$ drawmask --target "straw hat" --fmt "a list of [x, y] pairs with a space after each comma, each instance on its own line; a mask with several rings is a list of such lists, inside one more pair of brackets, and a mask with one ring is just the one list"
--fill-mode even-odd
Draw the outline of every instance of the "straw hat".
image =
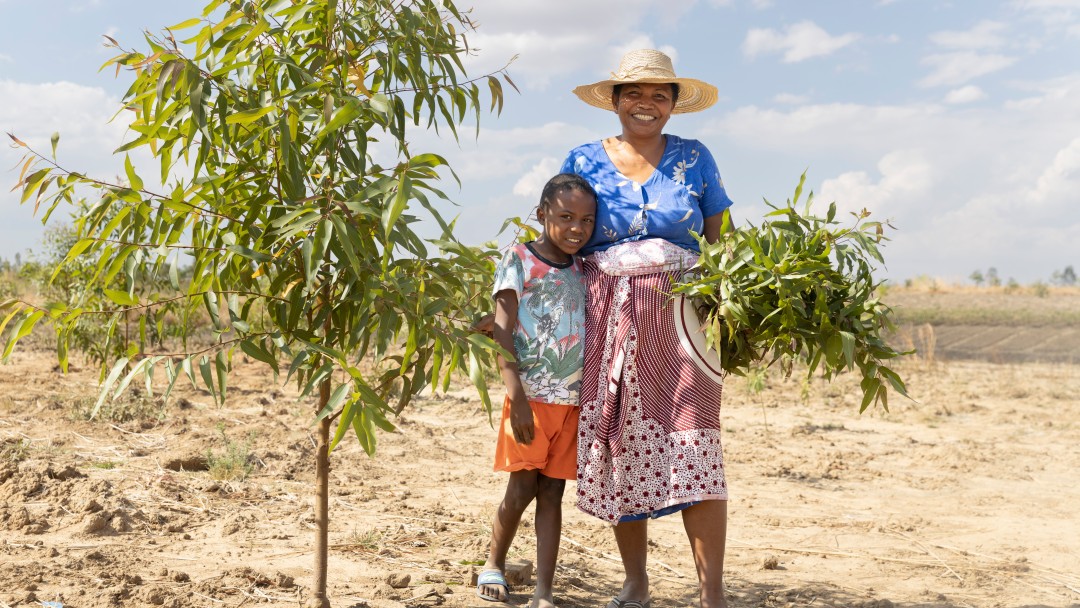
[[673, 83], [679, 86], [678, 99], [672, 113], [685, 113], [703, 110], [714, 104], [718, 98], [718, 92], [715, 86], [696, 79], [676, 77], [670, 57], [660, 51], [651, 49], [643, 49], [627, 52], [622, 58], [618, 71], [613, 73], [611, 78], [593, 84], [577, 86], [573, 91], [581, 100], [592, 106], [607, 110], [612, 110], [612, 94], [614, 85], [630, 83], [649, 83], [654, 84]]

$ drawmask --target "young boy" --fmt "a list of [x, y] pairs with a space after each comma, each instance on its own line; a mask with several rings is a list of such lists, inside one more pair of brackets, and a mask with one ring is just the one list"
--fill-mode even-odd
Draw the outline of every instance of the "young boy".
[[510, 472], [509, 482], [494, 521], [489, 556], [478, 578], [477, 595], [485, 600], [506, 602], [510, 590], [503, 573], [508, 550], [526, 507], [536, 499], [536, 589], [530, 604], [531, 608], [554, 608], [552, 585], [561, 532], [561, 503], [566, 479], [576, 479], [576, 443], [579, 393], [583, 363], [585, 304], [585, 290], [580, 259], [574, 256], [593, 234], [597, 196], [589, 184], [577, 174], [559, 174], [546, 183], [536, 215], [544, 230], [538, 240], [514, 246], [503, 258], [496, 271], [493, 290], [496, 307], [493, 337], [500, 346], [515, 355], [516, 361], [499, 360], [500, 371], [507, 390], [496, 449], [495, 470]]

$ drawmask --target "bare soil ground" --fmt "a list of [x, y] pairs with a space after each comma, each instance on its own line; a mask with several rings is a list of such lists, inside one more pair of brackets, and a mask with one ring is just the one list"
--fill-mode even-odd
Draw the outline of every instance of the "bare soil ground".
[[[722, 413], [731, 496], [726, 578], [732, 608], [805, 606], [904, 607], [1080, 607], [1080, 483], [1080, 365], [918, 361], [901, 365], [916, 402], [893, 399], [890, 412], [857, 413], [859, 395], [853, 376], [830, 385], [769, 376], [767, 390], [753, 396], [740, 378], [728, 379]], [[96, 370], [86, 368], [61, 376], [50, 352], [21, 351], [0, 374], [0, 607], [29, 607], [58, 601], [68, 608], [128, 606], [300, 606], [307, 596], [313, 562], [311, 403], [299, 403], [258, 364], [238, 361], [225, 407], [216, 408], [208, 394], [185, 389], [162, 412], [143, 394], [113, 409], [116, 422], [83, 419], [96, 397]], [[334, 607], [493, 606], [475, 598], [468, 577], [484, 557], [491, 521], [506, 480], [490, 470], [494, 434], [472, 391], [463, 388], [444, 395], [425, 396], [398, 421], [400, 433], [381, 435], [378, 455], [369, 459], [350, 437], [333, 453], [330, 590]], [[622, 581], [611, 529], [572, 508], [569, 487], [557, 588], [561, 607], [602, 607]], [[650, 523], [650, 569], [655, 607], [694, 605], [695, 571], [678, 515]], [[227, 462], [231, 446], [235, 462], [252, 466], [243, 481], [207, 469], [207, 451]], [[535, 550], [531, 526], [524, 525], [510, 557], [528, 560]], [[513, 603], [524, 604], [532, 589], [527, 583], [514, 587]]]

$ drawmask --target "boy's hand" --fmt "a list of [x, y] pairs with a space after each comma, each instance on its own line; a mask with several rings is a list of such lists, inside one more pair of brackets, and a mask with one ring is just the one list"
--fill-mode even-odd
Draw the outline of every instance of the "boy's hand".
[[482, 334], [488, 337], [493, 337], [493, 333], [495, 325], [495, 315], [489, 313], [478, 320], [471, 325], [470, 330], [474, 332]]
[[532, 410], [527, 400], [517, 401], [516, 400], [511, 402], [510, 415], [510, 420], [511, 426], [515, 440], [520, 444], [529, 445], [534, 438], [535, 430]]

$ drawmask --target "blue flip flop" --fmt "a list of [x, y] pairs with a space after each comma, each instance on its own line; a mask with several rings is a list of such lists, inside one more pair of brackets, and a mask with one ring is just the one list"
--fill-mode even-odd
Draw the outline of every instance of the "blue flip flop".
[[[504, 602], [509, 599], [509, 586], [503, 573], [498, 570], [484, 570], [478, 574], [477, 581], [476, 596], [487, 601], [498, 602]], [[503, 599], [486, 595], [481, 592], [481, 586], [501, 586], [505, 595]]]

